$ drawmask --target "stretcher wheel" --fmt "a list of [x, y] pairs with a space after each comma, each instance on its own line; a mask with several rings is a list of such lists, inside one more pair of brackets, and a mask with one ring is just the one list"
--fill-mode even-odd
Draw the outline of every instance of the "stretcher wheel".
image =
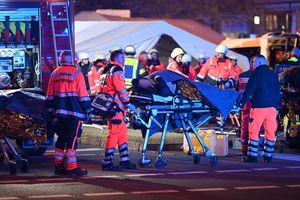
[[141, 158], [138, 163], [139, 166], [143, 168], [143, 167], [147, 167], [151, 164], [151, 160], [144, 160]]
[[211, 167], [212, 166], [216, 166], [217, 164], [217, 159], [218, 161], [217, 156], [216, 157], [215, 155], [211, 157], [210, 162]]
[[159, 159], [156, 159], [155, 163], [155, 167], [158, 169], [166, 168], [164, 167], [168, 164], [165, 163], [167, 162], [162, 159], [163, 158], [158, 158]]
[[9, 171], [11, 175], [15, 175], [16, 173], [16, 163], [10, 163], [9, 166]]
[[199, 164], [201, 159], [201, 155], [200, 154], [196, 154], [194, 155], [193, 156], [193, 163], [197, 165], [198, 164]]
[[22, 161], [21, 165], [21, 169], [23, 173], [27, 173], [29, 170], [29, 165], [27, 160], [23, 161]]

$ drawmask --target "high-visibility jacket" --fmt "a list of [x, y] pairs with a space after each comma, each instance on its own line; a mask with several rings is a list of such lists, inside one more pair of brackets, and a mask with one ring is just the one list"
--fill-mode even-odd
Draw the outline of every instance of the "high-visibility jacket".
[[92, 66], [92, 67], [88, 74], [88, 78], [91, 92], [91, 95], [96, 95], [97, 93], [100, 81], [100, 77], [104, 69], [105, 65], [104, 63], [100, 63], [96, 66]]
[[229, 80], [230, 79], [235, 84], [238, 78], [238, 73], [239, 75], [238, 69], [234, 66], [231, 65], [228, 58], [224, 58], [226, 59], [219, 61], [215, 56], [210, 58], [209, 58], [204, 65], [197, 76], [198, 76], [198, 78], [202, 79], [206, 82], [213, 85], [217, 85], [221, 82], [225, 80]]
[[64, 65], [54, 70], [52, 74], [51, 74], [48, 86], [46, 100], [46, 105], [48, 112], [54, 115], [61, 117], [67, 117], [75, 118], [80, 120], [84, 120], [91, 111], [91, 103], [90, 98], [87, 92], [84, 77], [82, 73], [74, 66], [68, 65]]
[[171, 60], [171, 61], [167, 67], [167, 70], [173, 71], [182, 75], [189, 78], [194, 81], [196, 78], [196, 74], [194, 68], [191, 66], [189, 66], [188, 72], [183, 72], [183, 70], [181, 66], [179, 66], [177, 62], [173, 60]]
[[138, 78], [147, 72], [145, 68], [142, 68], [141, 63], [139, 60], [132, 57], [126, 57], [125, 60], [124, 67], [125, 65], [124, 71], [126, 87], [127, 89], [131, 87], [132, 87], [132, 80]]
[[127, 88], [126, 90], [124, 71], [124, 66], [117, 62], [111, 62], [107, 67], [110, 69], [106, 73], [101, 75], [100, 80], [100, 84], [99, 91], [110, 94], [110, 95], [114, 96], [114, 101], [119, 104], [119, 107], [123, 110], [125, 109], [124, 105], [128, 104], [129, 102], [129, 98]]
[[[238, 90], [241, 98], [244, 93], [252, 72], [252, 70], [249, 70], [244, 72], [239, 75], [238, 84]], [[249, 100], [242, 109], [243, 110], [250, 110], [251, 106], [251, 104]]]

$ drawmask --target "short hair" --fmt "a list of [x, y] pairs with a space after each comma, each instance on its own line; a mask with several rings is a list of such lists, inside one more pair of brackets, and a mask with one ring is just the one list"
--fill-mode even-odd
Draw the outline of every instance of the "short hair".
[[110, 59], [111, 61], [115, 61], [116, 57], [120, 55], [120, 54], [124, 54], [125, 53], [121, 50], [115, 50], [117, 51], [112, 51], [110, 55]]
[[59, 59], [61, 65], [65, 65], [72, 64], [73, 62], [73, 58], [71, 52], [72, 51], [65, 51], [61, 52]]

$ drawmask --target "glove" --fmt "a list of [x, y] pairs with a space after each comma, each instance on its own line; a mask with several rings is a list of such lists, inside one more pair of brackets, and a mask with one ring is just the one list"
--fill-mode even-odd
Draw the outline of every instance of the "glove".
[[129, 103], [128, 105], [127, 103], [127, 107], [130, 111], [134, 111], [135, 110], [135, 106], [133, 104]]

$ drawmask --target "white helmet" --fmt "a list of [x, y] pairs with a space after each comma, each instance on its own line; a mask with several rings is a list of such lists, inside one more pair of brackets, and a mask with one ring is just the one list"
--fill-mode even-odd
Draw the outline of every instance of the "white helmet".
[[127, 55], [135, 55], [136, 54], [136, 50], [134, 46], [132, 45], [127, 45], [125, 48], [124, 53]]
[[110, 53], [114, 51], [122, 51], [122, 47], [118, 45], [115, 45], [110, 51]]
[[83, 52], [79, 54], [79, 60], [86, 59], [90, 58], [89, 57], [89, 54], [85, 52]]
[[199, 59], [203, 59], [208, 57], [207, 56], [206, 53], [202, 52], [199, 54]]
[[217, 53], [221, 53], [226, 54], [228, 50], [228, 48], [227, 47], [223, 45], [220, 45], [216, 47], [215, 52]]
[[151, 49], [149, 53], [151, 56], [152, 53], [156, 53], [159, 54], [158, 50], [156, 49]]
[[100, 53], [99, 54], [95, 54], [95, 61], [98, 60], [105, 60], [106, 59], [104, 55], [105, 54]]
[[230, 55], [229, 59], [233, 60], [237, 60], [238, 58], [238, 56], [234, 54]]
[[173, 49], [173, 50], [171, 54], [171, 58], [173, 58], [173, 59], [177, 57], [179, 55], [184, 54], [184, 51], [180, 48], [177, 48]]
[[189, 63], [187, 62], [191, 63], [192, 61], [192, 57], [188, 54], [184, 54], [184, 56], [182, 58], [182, 63]]

